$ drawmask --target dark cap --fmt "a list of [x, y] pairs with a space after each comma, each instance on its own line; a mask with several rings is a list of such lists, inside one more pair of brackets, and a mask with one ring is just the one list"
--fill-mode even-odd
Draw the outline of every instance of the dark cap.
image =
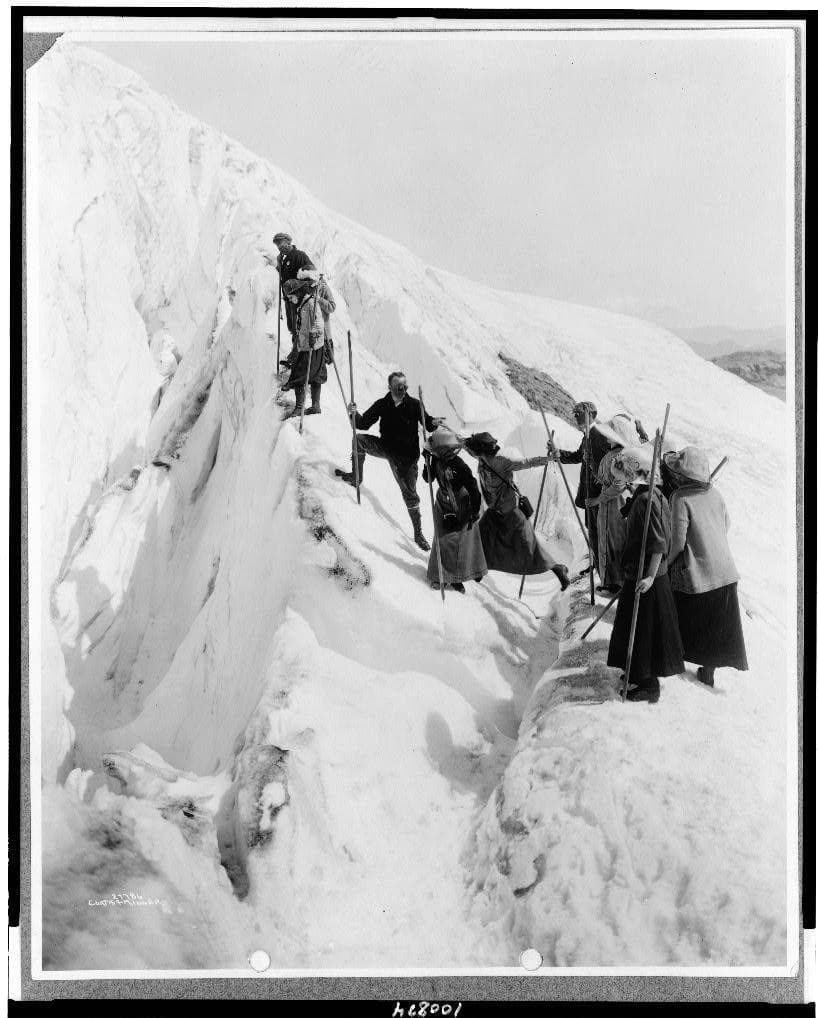
[[305, 294], [313, 291], [317, 285], [316, 281], [309, 279], [292, 279], [284, 282], [282, 289], [286, 297], [292, 296], [301, 297]]
[[586, 411], [590, 416], [595, 417], [597, 414], [597, 409], [594, 403], [587, 401], [580, 401], [573, 404], [573, 415], [582, 414], [583, 416]]
[[467, 450], [476, 455], [491, 455], [497, 452], [500, 447], [498, 442], [494, 436], [487, 432], [481, 432], [474, 434], [467, 438], [464, 444]]

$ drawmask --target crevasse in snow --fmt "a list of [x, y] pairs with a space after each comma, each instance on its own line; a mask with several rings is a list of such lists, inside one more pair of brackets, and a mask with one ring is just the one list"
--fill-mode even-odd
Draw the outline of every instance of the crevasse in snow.
[[[37, 152], [37, 234], [32, 245], [31, 392], [39, 401], [40, 445], [31, 455], [42, 493], [31, 519], [41, 545], [41, 661], [43, 861], [42, 965], [49, 969], [237, 967], [262, 947], [277, 968], [514, 966], [522, 948], [537, 947], [548, 965], [780, 965], [785, 959], [786, 603], [783, 466], [784, 405], [700, 359], [674, 336], [652, 325], [594, 309], [492, 290], [426, 266], [404, 249], [336, 215], [275, 167], [180, 111], [129, 71], [64, 39], [27, 74]], [[344, 402], [331, 372], [320, 417], [307, 418], [303, 436], [281, 417], [275, 377], [276, 275], [268, 259], [275, 230], [288, 229], [327, 275], [339, 305], [333, 322], [340, 374], [347, 388], [346, 329], [353, 333], [358, 405], [382, 395], [386, 372], [400, 365], [433, 411], [461, 429], [489, 429], [525, 455], [544, 451], [543, 424], [508, 382], [499, 353], [542, 368], [577, 397], [594, 399], [602, 416], [629, 408], [649, 426], [671, 401], [670, 445], [702, 444], [712, 459], [732, 459], [719, 482], [731, 510], [752, 670], [721, 673], [714, 692], [682, 677], [665, 680], [659, 705], [622, 705], [604, 663], [605, 622], [585, 646], [576, 639], [589, 610], [579, 585], [563, 598], [552, 576], [529, 578], [524, 602], [516, 600], [517, 579], [496, 574], [443, 604], [425, 582], [426, 557], [412, 544], [405, 510], [386, 464], [369, 460], [361, 507], [332, 472], [350, 456]], [[556, 554], [578, 565], [583, 543], [556, 471], [548, 472], [540, 529]], [[573, 447], [580, 435], [556, 417], [557, 440]], [[536, 502], [539, 470], [522, 477], [522, 488]], [[427, 491], [421, 509], [431, 531]]]

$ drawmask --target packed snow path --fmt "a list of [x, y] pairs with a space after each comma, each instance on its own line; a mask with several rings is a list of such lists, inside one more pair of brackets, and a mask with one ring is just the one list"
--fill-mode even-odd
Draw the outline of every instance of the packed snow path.
[[[42, 694], [44, 965], [49, 968], [244, 966], [251, 950], [264, 947], [276, 968], [429, 968], [516, 964], [520, 949], [535, 946], [551, 965], [772, 965], [785, 961], [786, 669], [789, 534], [781, 452], [787, 441], [782, 404], [706, 363], [664, 330], [622, 316], [488, 289], [425, 266], [403, 249], [332, 213], [278, 170], [179, 111], [122, 68], [63, 39], [29, 74], [41, 177], [60, 171], [65, 188], [41, 187], [29, 338], [43, 414], [31, 430], [32, 525], [43, 550], [32, 581], [32, 604], [41, 604], [42, 640], [32, 648], [34, 695]], [[732, 459], [719, 481], [731, 511], [751, 667], [747, 675], [719, 672], [715, 692], [681, 678], [665, 680], [659, 705], [613, 703], [600, 626], [588, 649], [575, 647], [580, 594], [559, 596], [554, 577], [528, 579], [524, 606], [516, 598], [518, 579], [494, 575], [442, 603], [425, 582], [425, 556], [411, 542], [409, 521], [387, 464], [369, 459], [361, 507], [332, 470], [349, 462], [349, 428], [333, 372], [323, 393], [324, 414], [307, 419], [302, 437], [275, 401], [275, 275], [266, 262], [271, 235], [287, 228], [323, 266], [339, 304], [333, 324], [342, 378], [347, 379], [344, 330], [353, 329], [358, 404], [382, 395], [387, 371], [399, 365], [454, 428], [490, 431], [525, 455], [544, 451], [542, 423], [508, 382], [499, 352], [548, 371], [566, 390], [597, 402], [603, 418], [621, 408], [637, 410], [650, 431], [672, 401], [669, 441]], [[576, 564], [583, 548], [565, 493], [551, 470], [541, 530], [555, 552]], [[153, 417], [163, 351], [176, 346], [183, 357]], [[115, 891], [137, 892], [151, 903], [135, 909], [107, 903]], [[553, 417], [558, 440], [573, 449], [579, 433]], [[540, 471], [530, 471], [522, 488], [535, 501]], [[421, 490], [425, 529], [431, 531], [427, 491]], [[752, 505], [766, 507], [762, 529]]]

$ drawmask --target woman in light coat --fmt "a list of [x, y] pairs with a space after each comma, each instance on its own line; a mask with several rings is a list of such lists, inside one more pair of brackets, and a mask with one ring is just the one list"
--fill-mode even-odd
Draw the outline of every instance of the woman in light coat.
[[742, 671], [748, 668], [737, 590], [738, 574], [728, 543], [729, 516], [722, 496], [711, 483], [709, 465], [705, 452], [690, 445], [679, 452], [668, 452], [663, 457], [663, 465], [673, 480], [674, 489], [670, 502], [671, 510], [670, 581], [675, 600], [686, 660], [699, 665], [698, 678], [706, 685], [713, 686], [715, 667], [729, 667]]
[[568, 568], [554, 560], [537, 537], [529, 520], [519, 508], [519, 493], [513, 481], [513, 472], [546, 465], [551, 457], [547, 455], [525, 459], [515, 459], [499, 454], [500, 445], [490, 433], [480, 432], [465, 439], [464, 447], [468, 453], [478, 459], [478, 478], [487, 509], [480, 518], [479, 527], [488, 569], [521, 575], [532, 575], [552, 571], [557, 577], [563, 591], [569, 586]]

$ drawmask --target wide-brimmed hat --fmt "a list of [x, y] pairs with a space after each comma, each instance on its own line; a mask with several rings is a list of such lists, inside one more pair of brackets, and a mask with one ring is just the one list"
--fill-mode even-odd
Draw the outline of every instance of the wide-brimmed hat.
[[294, 296], [299, 297], [314, 290], [316, 286], [316, 282], [311, 279], [292, 279], [287, 281], [283, 284], [282, 289], [286, 297]]
[[491, 455], [497, 452], [500, 447], [499, 443], [495, 437], [487, 432], [480, 432], [467, 437], [463, 443], [466, 449], [475, 455]]
[[681, 480], [688, 480], [700, 484], [706, 484], [710, 482], [710, 469], [708, 459], [704, 451], [697, 447], [689, 446], [678, 452], [671, 451], [664, 454], [663, 460], [669, 471]]
[[277, 245], [282, 242], [287, 242], [292, 243], [292, 237], [288, 233], [284, 232], [279, 232], [274, 235], [273, 239], [273, 243]]
[[439, 427], [429, 435], [424, 446], [424, 450], [436, 456], [442, 457], [456, 453], [462, 446], [462, 441], [455, 433], [443, 427]]
[[[652, 469], [653, 461], [653, 445], [649, 443], [641, 445], [624, 448], [614, 454], [611, 464], [611, 473], [623, 477], [629, 482], [635, 482], [641, 473], [649, 477]], [[659, 475], [657, 470], [656, 483], [660, 483]]]
[[593, 428], [605, 437], [612, 446], [627, 447], [637, 447], [640, 441], [639, 435], [633, 420], [630, 416], [624, 413], [615, 414], [608, 422], [594, 422]]

